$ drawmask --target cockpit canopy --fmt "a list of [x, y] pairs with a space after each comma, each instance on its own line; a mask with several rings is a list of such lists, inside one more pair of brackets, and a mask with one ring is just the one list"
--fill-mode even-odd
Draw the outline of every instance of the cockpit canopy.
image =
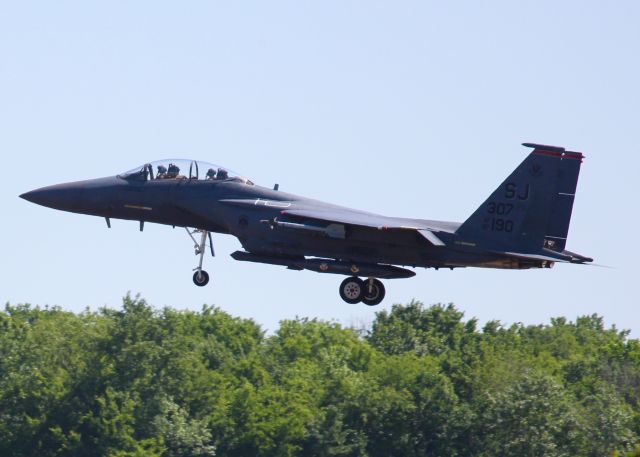
[[226, 168], [217, 165], [202, 161], [179, 159], [167, 159], [148, 163], [118, 175], [121, 179], [142, 181], [171, 180], [189, 180], [210, 181], [214, 182], [219, 181], [231, 181], [240, 182], [249, 185], [254, 185], [251, 181]]

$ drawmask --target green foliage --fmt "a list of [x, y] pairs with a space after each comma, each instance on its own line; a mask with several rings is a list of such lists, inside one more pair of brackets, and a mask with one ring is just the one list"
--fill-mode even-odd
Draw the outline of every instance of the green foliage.
[[524, 372], [515, 381], [493, 392], [487, 392], [486, 397], [480, 400], [481, 448], [487, 456], [566, 456], [579, 454], [580, 429], [577, 423], [578, 419], [577, 411], [572, 405], [568, 396], [564, 394], [562, 386], [549, 376]]
[[56, 307], [8, 306], [0, 314], [0, 456], [233, 456], [608, 456], [640, 456], [640, 342], [629, 338], [628, 332], [606, 327], [600, 315], [578, 317], [574, 323], [560, 316], [544, 326], [505, 325], [493, 320], [479, 330], [475, 319], [468, 320], [452, 305], [424, 306], [416, 301], [379, 312], [367, 335], [338, 324], [306, 319], [284, 320], [277, 331], [268, 337], [252, 320], [235, 318], [215, 307], [204, 306], [200, 312], [155, 309], [140, 298], [125, 297], [121, 310], [104, 309], [73, 314]]

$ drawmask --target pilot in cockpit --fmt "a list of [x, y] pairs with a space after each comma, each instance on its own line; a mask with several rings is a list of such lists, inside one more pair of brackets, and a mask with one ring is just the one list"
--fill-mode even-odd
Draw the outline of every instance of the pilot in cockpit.
[[167, 178], [167, 169], [166, 167], [162, 165], [158, 165], [157, 168], [156, 180], [157, 179], [163, 179]]
[[206, 180], [214, 180], [216, 177], [216, 172], [213, 168], [209, 168], [206, 174]]
[[228, 171], [222, 168], [218, 168], [217, 175], [217, 180], [223, 180], [228, 179]]
[[180, 170], [178, 166], [170, 162], [166, 176], [169, 179], [174, 179], [178, 177]]

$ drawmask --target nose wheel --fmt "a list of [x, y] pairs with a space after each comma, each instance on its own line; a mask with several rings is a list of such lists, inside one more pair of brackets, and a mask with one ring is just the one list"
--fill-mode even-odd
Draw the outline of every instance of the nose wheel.
[[342, 282], [339, 289], [340, 297], [346, 302], [350, 304], [355, 304], [361, 302], [369, 306], [374, 306], [380, 304], [383, 300], [386, 292], [383, 283], [375, 278], [369, 278], [364, 281], [357, 277], [349, 277]]
[[199, 270], [201, 271], [196, 271], [193, 276], [193, 281], [196, 286], [202, 287], [208, 284], [209, 280], [209, 276], [207, 272], [203, 270]]
[[[202, 287], [208, 284], [209, 280], [209, 275], [206, 271], [202, 269], [203, 259], [207, 244], [207, 239], [209, 240], [209, 244], [212, 256], [215, 256], [211, 235], [209, 231], [194, 229], [192, 231], [185, 227], [188, 234], [194, 243], [195, 254], [199, 256], [199, 261], [198, 265], [194, 270], [193, 281], [196, 286]], [[201, 235], [199, 243], [193, 235], [198, 233]]]

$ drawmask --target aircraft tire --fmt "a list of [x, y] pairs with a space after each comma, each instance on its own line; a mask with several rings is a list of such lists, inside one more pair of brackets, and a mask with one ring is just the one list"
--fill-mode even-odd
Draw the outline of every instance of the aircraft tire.
[[368, 281], [364, 281], [364, 290], [362, 298], [362, 302], [369, 306], [374, 306], [379, 304], [383, 301], [386, 292], [383, 284], [379, 279], [374, 279], [371, 292], [369, 292], [369, 286]]
[[203, 270], [200, 270], [200, 276], [198, 271], [195, 272], [193, 276], [193, 281], [196, 286], [202, 287], [208, 284], [209, 280], [209, 276], [207, 272]]
[[339, 290], [340, 295], [342, 299], [346, 302], [350, 304], [355, 304], [361, 301], [364, 294], [364, 282], [360, 278], [356, 277], [347, 277], [341, 284]]

